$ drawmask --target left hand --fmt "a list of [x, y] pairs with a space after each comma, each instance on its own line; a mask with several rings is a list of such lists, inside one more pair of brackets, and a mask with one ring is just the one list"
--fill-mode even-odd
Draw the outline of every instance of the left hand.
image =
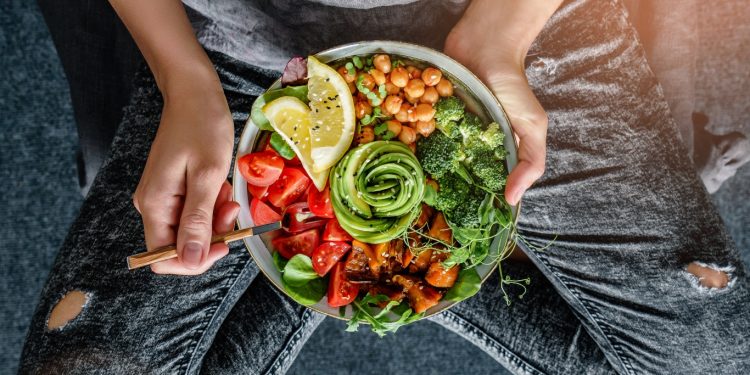
[[506, 201], [513, 205], [517, 204], [524, 192], [544, 174], [546, 153], [547, 115], [530, 88], [524, 72], [524, 60], [530, 45], [549, 17], [559, 5], [559, 1], [541, 0], [516, 1], [474, 0], [462, 18], [449, 34], [445, 44], [445, 53], [463, 64], [481, 78], [500, 100], [519, 142], [518, 156], [519, 162], [508, 177], [505, 193]]

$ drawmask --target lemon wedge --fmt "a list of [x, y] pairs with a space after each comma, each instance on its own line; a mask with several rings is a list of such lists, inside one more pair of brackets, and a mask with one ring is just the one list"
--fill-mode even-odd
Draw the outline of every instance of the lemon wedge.
[[309, 55], [307, 64], [308, 70], [308, 98], [310, 102], [310, 152], [313, 162], [312, 169], [316, 172], [329, 171], [350, 147], [353, 139], [356, 123], [353, 98], [345, 80], [337, 71]]
[[311, 120], [310, 109], [306, 104], [296, 97], [290, 96], [284, 96], [270, 102], [263, 107], [263, 112], [276, 132], [280, 134], [285, 141], [293, 150], [300, 160], [303, 167], [311, 178], [316, 188], [321, 192], [325, 187], [328, 175], [328, 169], [318, 172], [313, 169], [314, 162], [311, 153], [312, 149], [310, 139]]

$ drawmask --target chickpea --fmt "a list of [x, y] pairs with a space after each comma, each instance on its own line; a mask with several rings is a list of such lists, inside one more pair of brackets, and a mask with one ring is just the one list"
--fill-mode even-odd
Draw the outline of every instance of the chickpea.
[[387, 124], [388, 131], [392, 132], [394, 135], [394, 137], [399, 135], [401, 132], [403, 127], [401, 123], [395, 120], [390, 120], [385, 122], [386, 126]]
[[399, 94], [400, 90], [400, 88], [396, 86], [395, 86], [389, 79], [385, 84], [386, 91], [388, 95], [395, 95]]
[[418, 79], [421, 77], [422, 71], [419, 69], [413, 66], [407, 66], [406, 69], [409, 74], [410, 78], [414, 79]]
[[355, 82], [347, 82], [348, 86], [351, 93], [353, 94], [357, 91], [356, 86], [354, 83]]
[[368, 72], [373, 78], [376, 84], [378, 85], [382, 85], [386, 83], [386, 77], [384, 73], [376, 69], [372, 69]]
[[408, 118], [408, 122], [411, 123], [415, 123], [417, 120], [416, 111], [415, 107], [412, 106], [407, 112]]
[[407, 93], [404, 93], [403, 95], [405, 100], [412, 104], [416, 105], [419, 101], [420, 98], [417, 97], [417, 98], [411, 96]]
[[373, 64], [376, 69], [386, 74], [390, 72], [392, 67], [390, 57], [384, 54], [378, 54], [373, 57]]
[[362, 144], [368, 143], [374, 141], [375, 137], [374, 132], [372, 126], [366, 126], [361, 128], [357, 137], [357, 143]]
[[403, 103], [400, 108], [398, 112], [396, 113], [394, 117], [400, 122], [405, 123], [403, 122], [408, 122], [409, 118], [409, 111], [411, 110], [411, 106], [409, 104]]
[[[356, 76], [354, 75], [349, 74], [348, 70], [344, 66], [340, 66], [337, 70], [340, 75], [344, 78], [347, 83], [351, 83], [355, 81]], [[356, 75], [356, 70], [355, 73]]]
[[383, 105], [384, 112], [392, 115], [396, 115], [400, 111], [403, 100], [399, 96], [390, 95], [385, 98]]
[[398, 138], [401, 142], [408, 145], [414, 143], [416, 140], [416, 132], [413, 128], [406, 126], [402, 126], [402, 128]]
[[390, 79], [393, 84], [398, 87], [403, 88], [406, 86], [409, 81], [409, 75], [407, 71], [402, 67], [396, 67], [390, 74]]
[[375, 85], [375, 81], [372, 75], [371, 75], [367, 73], [360, 73], [358, 77], [357, 78], [358, 82], [361, 79], [361, 85], [372, 91], [374, 89]]
[[404, 88], [404, 92], [410, 96], [410, 97], [418, 99], [424, 94], [425, 88], [424, 82], [420, 79], [411, 79]]
[[438, 93], [441, 97], [447, 97], [453, 95], [453, 84], [447, 79], [442, 79], [436, 84], [436, 89]]
[[428, 137], [435, 129], [435, 121], [436, 120], [432, 119], [428, 121], [418, 121], [416, 124], [415, 128], [418, 133], [425, 137]]
[[425, 88], [425, 92], [424, 93], [420, 99], [420, 102], [425, 103], [432, 104], [436, 103], [439, 99], [439, 95], [435, 87], [433, 87], [429, 86]]
[[372, 106], [365, 100], [360, 100], [362, 101], [357, 101], [355, 105], [355, 114], [357, 118], [357, 119], [361, 119], [367, 115], [371, 114], [373, 110]]
[[436, 111], [431, 104], [423, 103], [416, 106], [416, 116], [418, 121], [428, 121], [432, 120], [436, 112]]
[[438, 84], [441, 80], [442, 76], [442, 72], [439, 70], [431, 67], [425, 69], [422, 73], [421, 78], [425, 84], [425, 85], [430, 86], [434, 86]]

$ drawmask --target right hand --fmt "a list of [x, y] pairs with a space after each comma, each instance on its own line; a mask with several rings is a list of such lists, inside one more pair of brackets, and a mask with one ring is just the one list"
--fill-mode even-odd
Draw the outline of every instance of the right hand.
[[154, 273], [169, 274], [194, 275], [204, 272], [229, 252], [225, 243], [210, 245], [212, 233], [222, 233], [232, 230], [240, 206], [231, 200], [231, 187], [226, 179], [230, 165], [234, 141], [234, 125], [227, 103], [217, 79], [202, 81], [198, 79], [184, 79], [164, 93], [164, 104], [160, 125], [133, 200], [143, 220], [146, 245], [149, 250], [162, 246], [177, 243], [178, 258], [150, 265]]

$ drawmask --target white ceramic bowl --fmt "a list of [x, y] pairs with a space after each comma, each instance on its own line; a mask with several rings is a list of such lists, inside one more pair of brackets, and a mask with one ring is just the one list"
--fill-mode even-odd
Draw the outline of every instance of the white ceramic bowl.
[[[451, 58], [435, 50], [421, 46], [402, 42], [384, 41], [367, 41], [343, 45], [323, 51], [314, 56], [324, 63], [333, 63], [356, 55], [360, 56], [383, 53], [398, 57], [415, 65], [429, 65], [440, 69], [454, 84], [454, 93], [466, 102], [467, 108], [485, 121], [490, 120], [497, 122], [505, 133], [505, 147], [508, 151], [507, 167], [510, 172], [517, 164], [517, 147], [509, 122], [498, 100], [488, 88], [473, 74], [466, 68]], [[261, 271], [280, 290], [286, 294], [281, 282], [281, 275], [274, 265], [272, 258], [272, 250], [269, 237], [264, 235], [245, 239], [245, 245]], [[254, 225], [250, 215], [248, 194], [245, 180], [237, 169], [236, 159], [233, 177], [233, 199], [240, 204], [241, 208], [237, 221], [240, 229], [250, 227]], [[258, 141], [262, 138], [262, 134], [249, 117], [238, 144], [237, 158], [254, 150]], [[339, 313], [339, 309], [328, 306], [325, 298], [309, 308], [319, 312], [337, 318], [349, 319], [352, 313], [350, 306], [343, 317]], [[491, 245], [490, 254], [496, 254], [506, 244], [508, 234], [497, 236]], [[451, 307], [457, 302], [443, 301], [425, 312], [425, 318]], [[487, 279], [497, 264], [480, 265], [476, 269], [483, 282]], [[280, 79], [273, 83], [269, 89], [281, 88]], [[514, 222], [517, 215], [519, 206], [512, 207]]]

